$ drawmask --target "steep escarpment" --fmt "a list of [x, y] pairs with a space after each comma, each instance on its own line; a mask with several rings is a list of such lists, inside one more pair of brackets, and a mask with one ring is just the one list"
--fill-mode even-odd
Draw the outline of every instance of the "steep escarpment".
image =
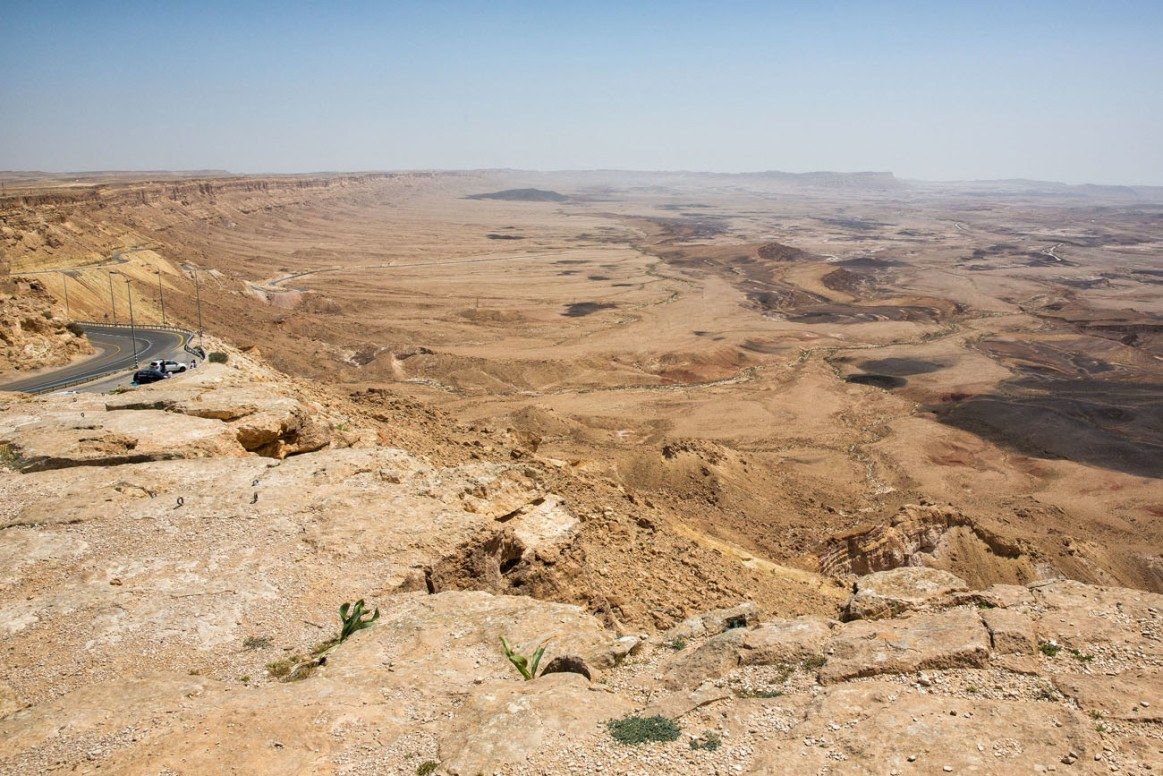
[[31, 370], [64, 364], [77, 357], [92, 353], [92, 347], [80, 331], [71, 327], [55, 308], [55, 302], [39, 281], [12, 281], [4, 278], [0, 283], [0, 376], [19, 370]]

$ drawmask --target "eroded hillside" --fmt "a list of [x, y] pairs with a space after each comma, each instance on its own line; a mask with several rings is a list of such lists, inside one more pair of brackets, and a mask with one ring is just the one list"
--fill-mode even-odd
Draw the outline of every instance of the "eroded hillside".
[[[279, 374], [256, 358], [212, 340], [230, 361], [126, 393], [28, 398], [8, 393], [0, 404], [0, 557], [0, 629], [5, 633], [0, 692], [0, 772], [222, 773], [769, 773], [792, 764], [801, 772], [1009, 772], [1047, 770], [1144, 772], [1160, 763], [1163, 729], [1157, 710], [1163, 675], [1159, 595], [1055, 579], [1026, 585], [974, 583], [923, 565], [924, 540], [969, 525], [946, 506], [911, 504], [881, 534], [851, 537], [827, 553], [829, 577], [743, 558], [700, 537], [665, 507], [627, 492], [619, 484], [538, 453], [510, 432], [458, 424], [444, 413], [387, 391], [346, 395]], [[374, 622], [337, 645], [337, 604], [359, 598], [379, 612]], [[545, 646], [537, 678], [525, 682], [501, 651], [501, 636], [526, 655]]]

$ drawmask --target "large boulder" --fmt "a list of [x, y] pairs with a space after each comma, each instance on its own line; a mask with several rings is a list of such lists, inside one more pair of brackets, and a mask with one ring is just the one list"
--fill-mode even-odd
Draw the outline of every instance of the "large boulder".
[[331, 426], [319, 410], [269, 384], [261, 383], [238, 383], [235, 375], [219, 375], [220, 369], [208, 368], [199, 374], [152, 384], [126, 394], [109, 398], [106, 405], [109, 410], [160, 410], [190, 417], [216, 420], [229, 423], [243, 449], [269, 457], [280, 458], [321, 449], [332, 443]]
[[110, 466], [127, 463], [180, 459], [239, 456], [245, 453], [232, 430], [220, 422], [198, 418], [177, 419], [171, 414], [159, 411], [88, 412], [62, 408], [44, 412], [32, 422], [0, 429], [0, 445], [6, 446], [20, 469], [28, 472], [79, 466]]
[[664, 640], [695, 638], [714, 635], [728, 630], [750, 626], [758, 622], [758, 611], [754, 603], [745, 602], [733, 607], [713, 610], [688, 618], [672, 628], [663, 635]]
[[946, 571], [918, 566], [903, 566], [892, 570], [873, 573], [858, 579], [853, 593], [845, 606], [845, 618], [851, 620], [896, 616], [905, 612], [931, 606], [948, 600], [951, 594], [967, 591], [967, 585], [962, 579]]
[[833, 623], [818, 617], [803, 616], [795, 619], [778, 619], [763, 623], [756, 628], [747, 631], [743, 639], [740, 652], [740, 663], [744, 665], [769, 665], [797, 663], [807, 659], [822, 657], [827, 643], [831, 636]]
[[941, 669], [961, 667], [981, 667], [987, 664], [990, 653], [990, 638], [976, 610], [967, 606], [936, 613], [917, 613], [905, 618], [879, 621], [861, 620], [841, 625], [827, 647], [827, 661], [820, 673], [820, 681], [826, 684], [862, 677], [893, 673], [906, 673], [924, 669]]

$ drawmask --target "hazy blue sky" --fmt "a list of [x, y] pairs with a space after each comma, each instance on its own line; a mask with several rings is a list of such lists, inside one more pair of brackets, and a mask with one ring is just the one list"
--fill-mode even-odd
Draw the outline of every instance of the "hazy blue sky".
[[0, 169], [80, 170], [225, 168], [237, 172], [479, 167], [743, 170], [892, 170], [901, 176], [932, 179], [1026, 177], [1082, 182], [1163, 184], [1163, 1], [1010, 2], [595, 2], [365, 3], [159, 2], [122, 3], [0, 0]]

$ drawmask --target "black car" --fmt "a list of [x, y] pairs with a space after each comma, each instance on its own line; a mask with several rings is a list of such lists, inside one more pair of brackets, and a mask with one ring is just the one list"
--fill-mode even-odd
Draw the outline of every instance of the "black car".
[[134, 373], [132, 382], [139, 385], [151, 383], [166, 379], [170, 376], [156, 369], [148, 368], [137, 371]]

